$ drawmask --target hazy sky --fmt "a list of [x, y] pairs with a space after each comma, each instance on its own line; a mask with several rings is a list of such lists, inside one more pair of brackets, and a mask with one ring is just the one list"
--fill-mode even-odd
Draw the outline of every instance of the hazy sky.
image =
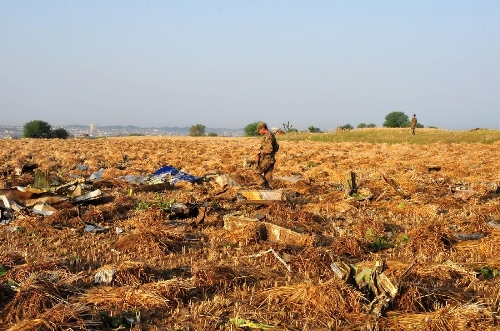
[[447, 129], [500, 128], [500, 11], [499, 0], [324, 0], [228, 0], [128, 1], [124, 0], [74, 1], [0, 0], [0, 125], [22, 125], [34, 119], [46, 121], [53, 126], [74, 124], [129, 125], [148, 127], [204, 125], [208, 128], [241, 128], [254, 121], [265, 120], [272, 127], [288, 122], [301, 131], [313, 125], [325, 131], [347, 124], [373, 123], [381, 127], [387, 113], [400, 110], [410, 116], [415, 112], [421, 124]]

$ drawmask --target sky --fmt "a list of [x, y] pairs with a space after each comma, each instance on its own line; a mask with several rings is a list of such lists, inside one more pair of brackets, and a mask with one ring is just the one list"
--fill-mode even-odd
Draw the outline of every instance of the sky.
[[327, 132], [348, 123], [355, 127], [361, 123], [382, 126], [386, 115], [394, 111], [403, 112], [410, 117], [416, 113], [420, 124], [451, 130], [466, 130], [476, 128], [500, 129], [500, 2], [496, 0], [306, 0], [147, 0], [65, 1], [0, 0], [0, 125], [21, 126], [32, 120], [44, 120], [53, 127], [61, 125], [133, 125], [141, 127], [189, 127], [198, 123], [210, 128], [238, 129], [257, 121], [265, 121], [270, 126], [282, 127], [284, 122], [301, 131], [313, 126]]

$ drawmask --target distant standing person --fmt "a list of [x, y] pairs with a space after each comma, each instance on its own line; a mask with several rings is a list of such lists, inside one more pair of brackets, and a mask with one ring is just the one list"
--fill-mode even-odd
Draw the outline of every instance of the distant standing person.
[[415, 134], [415, 130], [417, 123], [417, 119], [416, 114], [413, 114], [413, 116], [410, 122], [411, 131], [414, 136]]
[[259, 122], [255, 130], [262, 136], [261, 145], [258, 154], [258, 162], [257, 167], [259, 172], [260, 180], [260, 185], [265, 189], [272, 189], [272, 175], [276, 161], [275, 156], [276, 152], [279, 150], [279, 146], [276, 140], [275, 136], [268, 128], [266, 123], [262, 122]]

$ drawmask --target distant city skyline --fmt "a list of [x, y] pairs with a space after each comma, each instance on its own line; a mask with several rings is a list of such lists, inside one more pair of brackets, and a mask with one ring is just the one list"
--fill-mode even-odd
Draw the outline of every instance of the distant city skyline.
[[265, 121], [272, 127], [288, 122], [302, 132], [312, 125], [326, 132], [347, 124], [374, 123], [380, 128], [388, 112], [400, 111], [410, 116], [415, 113], [422, 125], [454, 130], [466, 130], [474, 128], [500, 129], [500, 2], [496, 0], [469, 1], [463, 0], [416, 1], [320, 0], [232, 1], [228, 0], [194, 1], [60, 1], [48, 0], [39, 2], [5, 1], [0, 12], [0, 42], [3, 46], [0, 61], [0, 110], [3, 125], [21, 126], [32, 120], [44, 120], [53, 126], [76, 125], [159, 127], [189, 127], [197, 123], [214, 128], [238, 129], [256, 121]]
[[[129, 126], [113, 125], [100, 127], [96, 125], [64, 125], [52, 126], [51, 124], [52, 129], [63, 128], [72, 136], [77, 137], [82, 137], [86, 136], [95, 137], [103, 137], [126, 136], [133, 135], [156, 136], [185, 136], [189, 135], [190, 129], [189, 127], [143, 127]], [[9, 126], [0, 124], [0, 138], [22, 138], [24, 129], [23, 126]], [[238, 129], [216, 128], [212, 128], [206, 127], [206, 133], [214, 132], [219, 136], [243, 136], [244, 132], [243, 128]]]

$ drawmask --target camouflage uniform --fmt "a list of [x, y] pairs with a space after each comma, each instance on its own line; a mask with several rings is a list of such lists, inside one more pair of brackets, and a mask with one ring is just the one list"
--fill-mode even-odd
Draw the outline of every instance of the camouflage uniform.
[[260, 182], [263, 188], [269, 189], [271, 188], [270, 184], [272, 183], [272, 174], [274, 169], [275, 161], [276, 163], [275, 155], [279, 148], [274, 135], [271, 131], [267, 131], [262, 137], [261, 146], [260, 145], [259, 156], [258, 169], [260, 178]]
[[415, 134], [415, 129], [417, 124], [417, 120], [416, 115], [413, 115], [413, 116], [410, 123], [411, 131], [414, 136]]

